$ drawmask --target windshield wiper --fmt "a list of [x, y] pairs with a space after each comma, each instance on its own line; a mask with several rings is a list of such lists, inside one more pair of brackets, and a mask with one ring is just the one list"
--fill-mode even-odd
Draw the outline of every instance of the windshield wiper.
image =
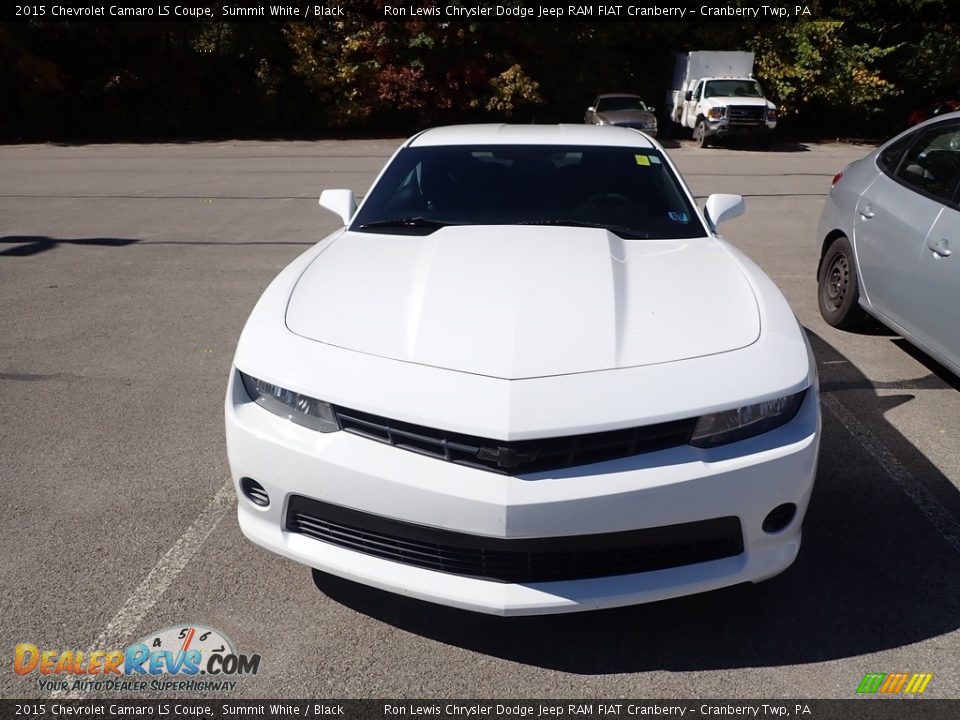
[[605, 229], [626, 239], [647, 239], [650, 237], [649, 233], [642, 232], [630, 227], [605, 223], [589, 222], [570, 219], [552, 219], [548, 220], [542, 220], [522, 221], [517, 224], [524, 225], [535, 225], [564, 226], [590, 228]]
[[374, 221], [359, 225], [358, 229], [382, 228], [395, 227], [428, 228], [439, 228], [459, 224], [457, 223], [430, 219], [418, 216], [418, 217], [397, 218]]

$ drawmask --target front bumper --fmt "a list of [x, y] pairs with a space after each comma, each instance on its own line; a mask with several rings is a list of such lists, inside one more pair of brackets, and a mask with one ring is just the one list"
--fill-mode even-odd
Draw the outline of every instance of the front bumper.
[[[518, 476], [503, 476], [423, 456], [343, 432], [321, 434], [296, 426], [249, 401], [235, 370], [231, 373], [226, 402], [227, 444], [232, 476], [238, 492], [238, 519], [245, 536], [261, 546], [315, 568], [388, 591], [459, 608], [501, 615], [556, 613], [637, 604], [767, 579], [785, 570], [798, 554], [803, 520], [815, 477], [820, 428], [819, 399], [815, 388], [810, 389], [795, 420], [771, 432], [736, 444], [705, 450], [686, 446], [569, 469]], [[739, 519], [743, 535], [743, 552], [732, 557], [632, 574], [548, 582], [512, 583], [446, 573], [384, 559], [327, 543], [287, 529], [287, 507], [295, 495], [408, 523], [489, 538], [548, 538], [623, 532], [733, 516]], [[786, 527], [772, 534], [761, 529], [766, 515], [784, 503], [796, 504], [796, 515]], [[240, 489], [240, 478], [253, 478], [267, 491], [271, 504], [265, 508], [250, 502]]]
[[706, 133], [708, 137], [724, 138], [735, 137], [762, 137], [773, 133], [776, 126], [775, 122], [762, 121], [750, 122], [734, 122], [724, 119], [706, 121]]

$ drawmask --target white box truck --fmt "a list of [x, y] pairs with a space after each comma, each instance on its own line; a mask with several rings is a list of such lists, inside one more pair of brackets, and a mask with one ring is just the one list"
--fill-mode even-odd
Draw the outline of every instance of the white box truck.
[[701, 148], [717, 141], [730, 138], [746, 138], [763, 147], [768, 145], [770, 136], [776, 126], [777, 114], [776, 106], [765, 97], [759, 83], [752, 77], [754, 53], [737, 51], [697, 51], [677, 54], [672, 88], [667, 96], [665, 106], [670, 124], [692, 129], [694, 139]]

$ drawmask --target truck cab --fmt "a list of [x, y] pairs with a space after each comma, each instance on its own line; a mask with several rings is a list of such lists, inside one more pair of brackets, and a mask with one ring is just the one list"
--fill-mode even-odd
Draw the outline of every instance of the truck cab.
[[693, 90], [687, 92], [689, 98], [685, 96], [683, 105], [684, 119], [683, 125], [692, 129], [698, 145], [705, 146], [712, 140], [734, 137], [745, 137], [753, 139], [764, 145], [768, 144], [770, 134], [776, 127], [776, 109], [772, 102], [766, 99], [758, 83], [751, 78], [703, 78], [698, 81]]

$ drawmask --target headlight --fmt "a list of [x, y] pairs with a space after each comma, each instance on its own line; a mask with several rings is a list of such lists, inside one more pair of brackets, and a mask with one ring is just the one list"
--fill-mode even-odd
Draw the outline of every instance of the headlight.
[[646, 122], [644, 125], [644, 129], [651, 130], [657, 129], [657, 122], [655, 121], [649, 121], [651, 122]]
[[708, 118], [712, 120], [716, 120], [720, 119], [724, 117], [726, 108], [724, 107], [715, 107], [709, 109], [708, 114]]
[[702, 448], [708, 448], [743, 440], [772, 430], [785, 424], [794, 418], [802, 403], [806, 390], [795, 394], [735, 409], [701, 416], [698, 420], [691, 437], [690, 444]]
[[778, 113], [777, 109], [773, 108], [767, 108], [767, 121], [776, 121], [778, 118]]
[[267, 410], [302, 426], [325, 433], [340, 430], [339, 423], [333, 410], [329, 403], [296, 393], [252, 377], [241, 372], [239, 374], [245, 389], [250, 399]]

